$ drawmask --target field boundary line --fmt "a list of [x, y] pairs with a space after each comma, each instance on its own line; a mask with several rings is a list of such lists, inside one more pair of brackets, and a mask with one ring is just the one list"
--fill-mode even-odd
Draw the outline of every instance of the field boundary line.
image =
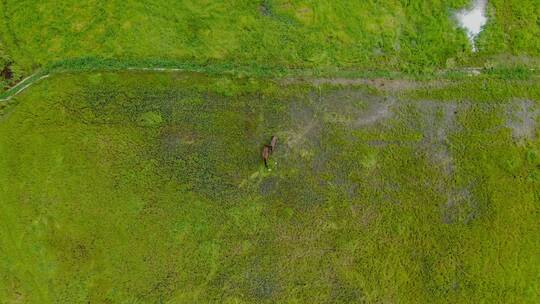
[[[43, 70], [38, 71], [22, 80], [12, 87], [0, 95], [0, 102], [7, 102], [27, 89], [34, 84], [49, 77], [54, 73], [61, 73], [74, 72], [69, 70], [54, 71], [53, 68], [48, 74]], [[349, 78], [343, 77], [326, 77], [310, 79], [310, 77], [292, 76], [294, 77], [282, 77], [285, 83], [306, 82], [311, 82], [314, 84], [337, 84], [344, 85], [365, 84], [369, 84], [369, 81], [375, 78], [361, 77], [353, 77]], [[93, 71], [141, 71], [164, 72], [202, 72], [196, 69], [182, 68], [152, 67], [133, 67], [114, 68], [108, 69], [106, 67], [101, 69], [96, 69]], [[482, 75], [485, 70], [484, 68], [476, 67], [468, 67], [455, 71], [465, 73], [469, 76], [473, 77]], [[537, 70], [531, 67], [530, 72], [536, 72]], [[442, 74], [450, 71], [441, 71]], [[92, 69], [87, 70], [91, 71]]]
[[[5, 92], [6, 97], [0, 98], [0, 102], [4, 102], [8, 101], [14, 97], [21, 93], [32, 85], [38, 82], [43, 79], [50, 77], [52, 73], [38, 76], [43, 72], [39, 71], [22, 80], [14, 86]], [[152, 68], [132, 67], [128, 67], [124, 69], [116, 69], [116, 71], [128, 70], [131, 71], [144, 71], [167, 72], [177, 72], [188, 71], [187, 69], [177, 68], [158, 68], [160, 67]]]

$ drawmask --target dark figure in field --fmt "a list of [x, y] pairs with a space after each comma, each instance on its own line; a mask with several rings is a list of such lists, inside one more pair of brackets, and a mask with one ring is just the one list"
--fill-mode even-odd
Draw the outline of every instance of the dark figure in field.
[[277, 138], [276, 136], [272, 136], [271, 140], [270, 145], [266, 145], [265, 143], [262, 153], [262, 157], [266, 168], [268, 168], [268, 160], [270, 156], [273, 152], [274, 151], [277, 144]]
[[262, 156], [264, 163], [265, 167], [268, 168], [268, 161], [272, 147], [268, 145], [265, 145], [262, 152]]
[[275, 150], [277, 143], [277, 138], [276, 136], [272, 136], [271, 142], [270, 145], [271, 149], [270, 152], [273, 152]]

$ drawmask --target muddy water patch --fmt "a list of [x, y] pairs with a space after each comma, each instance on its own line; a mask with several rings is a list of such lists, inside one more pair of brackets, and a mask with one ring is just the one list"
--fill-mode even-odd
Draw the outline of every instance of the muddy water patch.
[[321, 133], [324, 128], [331, 125], [345, 127], [351, 129], [356, 129], [370, 127], [377, 127], [385, 121], [391, 118], [394, 114], [393, 107], [396, 103], [396, 99], [391, 96], [381, 96], [372, 94], [366, 90], [352, 89], [343, 89], [321, 94], [314, 93], [310, 95], [309, 100], [292, 102], [289, 112], [291, 124], [291, 128], [283, 134], [286, 142], [289, 149], [300, 151], [305, 149], [309, 150], [320, 145]]
[[321, 133], [323, 123], [317, 110], [310, 105], [301, 103], [293, 103], [290, 108], [289, 114], [291, 120], [292, 128], [285, 132], [284, 136], [287, 147], [289, 151], [307, 149], [311, 148], [319, 145]]
[[534, 101], [527, 100], [519, 100], [511, 104], [511, 105], [507, 110], [507, 117], [506, 126], [511, 129], [513, 138], [517, 140], [530, 140], [535, 138], [536, 134], [538, 116], [540, 115], [540, 110]]
[[380, 121], [390, 118], [393, 114], [391, 110], [392, 106], [396, 103], [394, 98], [385, 98], [384, 100], [376, 101], [378, 102], [373, 102], [369, 104], [367, 110], [359, 115], [353, 125], [355, 127], [361, 127], [374, 124]]
[[440, 166], [446, 175], [450, 175], [454, 170], [454, 160], [451, 154], [449, 135], [458, 131], [458, 126], [456, 123], [456, 117], [459, 111], [464, 107], [456, 102], [448, 102], [444, 103], [432, 101], [422, 101], [416, 104], [422, 116], [422, 127], [423, 139], [421, 143], [422, 148], [426, 149], [431, 160], [434, 164]]
[[447, 224], [451, 224], [455, 223], [460, 222], [468, 223], [474, 216], [473, 207], [474, 205], [470, 191], [467, 189], [464, 188], [451, 191], [449, 192], [447, 200], [442, 209], [441, 214], [442, 219], [443, 223]]
[[321, 97], [320, 102], [322, 105], [324, 117], [326, 122], [343, 124], [354, 129], [370, 126], [391, 118], [394, 114], [392, 108], [397, 100], [392, 96], [382, 96], [375, 94], [371, 94], [363, 90], [357, 90], [345, 89], [335, 91]]

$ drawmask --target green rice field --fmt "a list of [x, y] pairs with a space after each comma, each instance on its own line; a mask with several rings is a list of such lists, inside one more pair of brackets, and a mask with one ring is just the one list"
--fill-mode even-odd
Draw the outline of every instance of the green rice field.
[[[488, 0], [486, 15], [489, 19], [476, 41], [475, 53], [464, 30], [458, 27], [453, 14], [471, 4], [465, 0], [378, 0], [354, 1], [290, 0], [238, 1], [60, 1], [0, 0], [0, 304], [25, 303], [237, 303], [540, 303], [540, 3], [536, 0]], [[279, 140], [265, 168], [260, 152], [274, 135]]]

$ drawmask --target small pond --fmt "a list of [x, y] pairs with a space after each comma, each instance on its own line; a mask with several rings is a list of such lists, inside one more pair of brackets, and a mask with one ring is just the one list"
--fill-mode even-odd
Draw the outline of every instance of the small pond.
[[486, 10], [487, 6], [487, 0], [474, 0], [471, 7], [462, 10], [456, 13], [456, 17], [460, 27], [464, 28], [471, 43], [473, 51], [477, 51], [476, 42], [476, 38], [482, 30], [483, 27], [487, 22]]

